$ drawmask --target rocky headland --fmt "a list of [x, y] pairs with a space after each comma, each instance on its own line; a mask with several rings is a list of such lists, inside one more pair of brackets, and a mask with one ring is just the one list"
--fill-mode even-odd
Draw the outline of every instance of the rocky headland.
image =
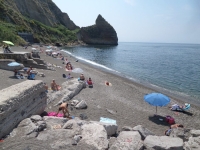
[[86, 44], [103, 45], [118, 45], [118, 39], [117, 34], [114, 28], [100, 15], [99, 14], [96, 20], [96, 24], [91, 26], [86, 27], [82, 27], [79, 32], [78, 35], [79, 40], [80, 40], [86, 43]]

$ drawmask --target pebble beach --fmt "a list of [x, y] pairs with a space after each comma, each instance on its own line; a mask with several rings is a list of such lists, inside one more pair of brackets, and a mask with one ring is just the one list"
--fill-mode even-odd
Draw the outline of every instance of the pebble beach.
[[[185, 128], [189, 128], [200, 129], [200, 119], [199, 121], [200, 113], [200, 107], [198, 106], [192, 105], [188, 113], [176, 112], [170, 110], [168, 106], [175, 104], [184, 105], [185, 101], [184, 103], [181, 99], [176, 99], [171, 95], [167, 95], [171, 100], [170, 104], [165, 107], [158, 107], [157, 117], [153, 117], [156, 111], [156, 107], [152, 106], [145, 102], [143, 98], [145, 94], [155, 92], [159, 92], [119, 76], [110, 73], [94, 67], [83, 62], [79, 60], [79, 61], [63, 52], [62, 54], [71, 62], [73, 68], [81, 68], [86, 79], [91, 77], [94, 84], [93, 88], [89, 88], [87, 87], [80, 92], [79, 94], [72, 98], [72, 100], [85, 100], [88, 106], [87, 109], [79, 110], [74, 109], [70, 110], [70, 114], [76, 117], [80, 117], [80, 114], [85, 114], [88, 118], [85, 120], [99, 121], [100, 117], [104, 117], [109, 118], [116, 120], [118, 127], [119, 132], [123, 126], [128, 126], [133, 127], [138, 125], [142, 125], [157, 135], [164, 135], [164, 131], [169, 128], [169, 125], [165, 123], [164, 118], [169, 115], [175, 118], [175, 123], [183, 124]], [[72, 77], [79, 79], [80, 73], [76, 73], [70, 72], [65, 70], [65, 65], [61, 59], [57, 59], [47, 55], [44, 53], [40, 54], [41, 59], [43, 59], [47, 62], [61, 67], [55, 67], [55, 70], [49, 70], [33, 68], [45, 74], [45, 77], [36, 76], [36, 80], [41, 80], [45, 82], [49, 86], [53, 79], [55, 79], [56, 83], [60, 85], [68, 79], [62, 77], [62, 75], [70, 73]], [[24, 81], [28, 79], [16, 79], [12, 78], [14, 72], [0, 69], [1, 78], [0, 79], [0, 90], [15, 84], [16, 84]], [[60, 99], [58, 99], [48, 104], [48, 105], [45, 111], [57, 111], [58, 107], [56, 105]], [[31, 52], [31, 46], [27, 50], [22, 47], [12, 47], [12, 52], [17, 52], [24, 51]], [[106, 86], [104, 81], [109, 81], [113, 86]], [[45, 50], [45, 46], [41, 48]]]

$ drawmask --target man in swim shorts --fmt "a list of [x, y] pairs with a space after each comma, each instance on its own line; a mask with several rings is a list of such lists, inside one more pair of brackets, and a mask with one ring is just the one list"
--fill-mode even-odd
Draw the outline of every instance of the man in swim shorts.
[[[65, 115], [68, 119], [69, 118], [69, 114], [70, 116], [68, 109], [67, 110], [68, 104], [69, 103], [64, 102], [66, 103], [62, 103], [59, 107], [58, 111], [55, 116], [57, 116], [60, 111], [62, 110], [64, 116], [65, 118]], [[68, 114], [68, 115], [67, 117], [66, 114], [67, 112]]]

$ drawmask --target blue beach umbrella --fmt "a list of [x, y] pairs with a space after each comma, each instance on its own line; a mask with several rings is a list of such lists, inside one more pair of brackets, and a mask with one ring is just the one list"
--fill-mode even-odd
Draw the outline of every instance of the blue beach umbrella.
[[7, 65], [9, 66], [20, 66], [20, 64], [16, 62], [12, 62]]
[[152, 94], [148, 94], [144, 96], [144, 100], [151, 105], [156, 106], [156, 115], [157, 113], [157, 106], [161, 106], [159, 107], [165, 106], [170, 102], [170, 98], [165, 95], [164, 95], [160, 93], [150, 93]]

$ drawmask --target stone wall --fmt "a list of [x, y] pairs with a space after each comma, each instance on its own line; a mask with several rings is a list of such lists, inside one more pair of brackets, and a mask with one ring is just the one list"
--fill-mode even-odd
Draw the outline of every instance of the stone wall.
[[45, 62], [43, 62], [45, 61], [41, 59], [37, 59], [35, 62], [34, 57], [33, 59], [30, 52], [15, 52], [13, 53], [0, 53], [0, 59], [12, 59], [19, 63], [22, 63], [25, 67], [29, 67], [32, 66], [34, 68], [47, 69], [47, 66]]
[[0, 69], [8, 70], [13, 71], [14, 71], [14, 69], [20, 70], [25, 67], [24, 66], [22, 63], [20, 66], [8, 66], [9, 63], [14, 62], [16, 61], [13, 59], [0, 59]]
[[10, 133], [14, 127], [16, 127], [17, 124], [24, 119], [33, 115], [40, 114], [43, 112], [47, 104], [47, 96], [45, 92], [45, 89], [41, 80], [28, 80], [12, 86], [11, 86], [0, 91], [1, 98], [0, 99], [0, 138], [1, 138]]

